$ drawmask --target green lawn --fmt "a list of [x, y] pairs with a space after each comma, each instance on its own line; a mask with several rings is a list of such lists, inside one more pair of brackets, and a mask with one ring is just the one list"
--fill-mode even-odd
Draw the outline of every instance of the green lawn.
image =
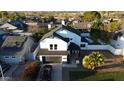
[[86, 72], [82, 71], [72, 71], [74, 72], [70, 72], [70, 80], [75, 81], [119, 81], [124, 80], [124, 72], [104, 72], [100, 73], [96, 72], [88, 72], [84, 71]]

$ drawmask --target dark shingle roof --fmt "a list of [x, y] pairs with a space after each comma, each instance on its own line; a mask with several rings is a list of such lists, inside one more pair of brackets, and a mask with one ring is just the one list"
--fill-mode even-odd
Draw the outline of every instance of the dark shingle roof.
[[51, 31], [50, 31], [43, 36], [41, 40], [45, 40], [43, 39], [53, 36], [53, 33], [59, 30], [60, 28], [61, 30], [61, 26], [58, 26], [58, 27], [54, 29]]
[[81, 37], [81, 42], [88, 42], [88, 41], [85, 37]]
[[65, 42], [69, 42], [69, 38], [67, 38], [63, 37], [56, 33], [53, 34], [53, 35], [65, 41]]
[[80, 47], [74, 43], [71, 42], [69, 46], [68, 45], [68, 50], [80, 50]]
[[27, 26], [26, 24], [19, 20], [13, 20], [9, 22], [11, 24], [15, 26], [19, 29], [21, 30], [25, 30]]
[[53, 36], [55, 36], [67, 42], [69, 42], [69, 38], [65, 38], [61, 36], [56, 33], [55, 32], [61, 29], [65, 29], [76, 34], [80, 36], [81, 33], [79, 33], [81, 32], [73, 28], [72, 27], [59, 25], [58, 27], [47, 33], [43, 36], [41, 40], [45, 40], [43, 39]]

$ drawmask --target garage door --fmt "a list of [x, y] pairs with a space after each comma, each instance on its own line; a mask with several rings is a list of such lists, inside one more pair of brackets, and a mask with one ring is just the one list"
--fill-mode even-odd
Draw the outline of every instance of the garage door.
[[45, 62], [51, 62], [56, 63], [60, 63], [62, 59], [61, 57], [45, 57]]

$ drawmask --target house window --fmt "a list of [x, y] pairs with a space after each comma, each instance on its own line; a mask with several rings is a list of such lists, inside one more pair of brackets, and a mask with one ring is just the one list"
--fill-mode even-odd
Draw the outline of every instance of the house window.
[[54, 47], [55, 50], [57, 50], [57, 44], [55, 44]]
[[5, 58], [10, 58], [7, 56], [5, 56]]
[[12, 58], [15, 58], [15, 56], [12, 56]]
[[53, 50], [53, 44], [50, 44], [50, 50]]
[[87, 45], [84, 44], [80, 44], [80, 47], [85, 47]]

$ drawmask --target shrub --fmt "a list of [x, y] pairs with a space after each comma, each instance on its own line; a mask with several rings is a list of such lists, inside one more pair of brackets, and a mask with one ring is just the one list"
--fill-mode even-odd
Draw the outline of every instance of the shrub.
[[35, 80], [35, 78], [36, 78], [40, 67], [39, 62], [33, 62], [29, 64], [25, 67], [25, 69], [21, 79], [24, 80]]
[[104, 57], [101, 53], [97, 52], [93, 52], [89, 55], [84, 57], [82, 61], [83, 68], [84, 66], [85, 68], [94, 70], [95, 68], [103, 64], [104, 62]]

